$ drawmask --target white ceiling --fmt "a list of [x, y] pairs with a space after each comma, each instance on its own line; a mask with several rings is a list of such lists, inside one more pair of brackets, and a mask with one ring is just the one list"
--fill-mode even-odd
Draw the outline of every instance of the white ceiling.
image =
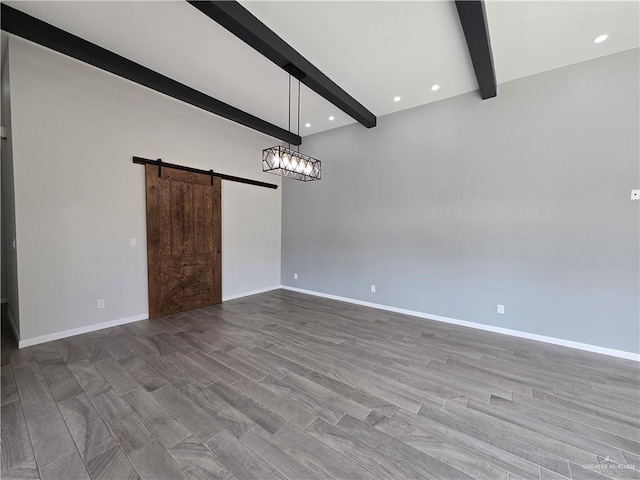
[[[242, 1], [243, 5], [353, 97], [378, 116], [476, 90], [477, 86], [461, 28], [453, 1], [359, 1], [353, 2], [327, 1], [305, 2]], [[70, 1], [7, 1], [9, 5], [70, 32], [281, 127], [287, 128], [288, 75], [186, 2], [179, 0], [154, 2]], [[486, 9], [498, 83], [640, 46], [639, 1], [589, 1], [503, 1], [489, 0]], [[353, 123], [352, 119], [303, 85], [301, 99], [301, 134], [306, 135]], [[595, 45], [593, 39], [604, 32], [610, 39]], [[438, 91], [431, 91], [432, 84], [441, 85]], [[402, 97], [400, 102], [392, 101], [395, 95]]]
[[[477, 89], [477, 85], [464, 37], [453, 1], [386, 1], [302, 2], [242, 1], [246, 8], [357, 100], [376, 115], [380, 116]], [[434, 93], [430, 88], [436, 83], [442, 87]], [[392, 101], [395, 96], [401, 96], [401, 102]]]
[[[611, 54], [640, 47], [640, 1], [501, 1], [489, 0], [486, 8], [497, 80], [501, 83], [518, 78]], [[610, 37], [602, 43], [594, 44], [594, 38], [605, 33]]]

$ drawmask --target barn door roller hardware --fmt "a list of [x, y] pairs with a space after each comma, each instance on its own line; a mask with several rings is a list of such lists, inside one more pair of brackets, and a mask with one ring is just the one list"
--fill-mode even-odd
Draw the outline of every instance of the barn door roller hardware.
[[154, 160], [133, 156], [133, 163], [147, 165], [156, 165], [158, 168], [158, 175], [161, 176], [161, 168], [170, 168], [189, 172], [202, 174], [210, 176], [213, 185], [213, 178], [217, 177], [224, 180], [247, 184], [257, 186], [273, 189], [277, 189], [278, 185], [240, 177], [218, 173], [211, 170], [205, 170], [164, 162], [160, 159]]

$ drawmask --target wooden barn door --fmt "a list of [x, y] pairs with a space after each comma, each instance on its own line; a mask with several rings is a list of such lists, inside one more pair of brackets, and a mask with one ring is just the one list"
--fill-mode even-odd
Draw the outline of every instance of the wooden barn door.
[[221, 193], [220, 178], [213, 178], [205, 174], [188, 172], [170, 168], [145, 165], [146, 177], [147, 238], [148, 260], [149, 316], [153, 318], [222, 302], [221, 285]]

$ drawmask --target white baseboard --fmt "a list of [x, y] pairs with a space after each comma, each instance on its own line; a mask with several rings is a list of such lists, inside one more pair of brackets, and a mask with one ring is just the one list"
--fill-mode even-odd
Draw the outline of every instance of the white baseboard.
[[263, 293], [281, 288], [280, 285], [270, 287], [256, 290], [233, 295], [223, 296], [222, 300], [227, 301], [248, 296]]
[[148, 313], [138, 315], [114, 320], [63, 331], [31, 338], [23, 340], [19, 340], [19, 348], [27, 347], [51, 341], [91, 332], [125, 324], [148, 319]]
[[[69, 337], [99, 330], [125, 324], [148, 319], [148, 313], [100, 323], [54, 333], [31, 338], [23, 340], [19, 340], [19, 348], [23, 348], [51, 341]], [[280, 288], [280, 285], [223, 297], [223, 301], [226, 301], [256, 294], [262, 293]], [[10, 317], [12, 326], [15, 333], [16, 330]], [[17, 332], [15, 337], [18, 338]]]
[[7, 311], [7, 314], [10, 325], [13, 331], [15, 337], [18, 342], [19, 340], [19, 333], [16, 327], [15, 322], [12, 315], [10, 311]]
[[472, 322], [415, 311], [379, 304], [354, 299], [350, 298], [282, 285], [281, 288], [287, 290], [345, 302], [379, 309], [412, 316], [491, 332], [562, 346], [611, 356], [630, 360], [640, 362], [640, 354], [591, 345], [577, 342], [499, 327]]

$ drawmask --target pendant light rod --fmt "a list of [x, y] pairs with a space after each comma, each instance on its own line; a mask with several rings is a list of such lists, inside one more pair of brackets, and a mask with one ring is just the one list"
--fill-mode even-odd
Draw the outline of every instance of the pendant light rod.
[[[299, 137], [300, 133], [300, 88], [301, 84], [299, 79], [298, 82], [298, 94], [297, 115], [297, 134]], [[299, 153], [300, 149], [300, 145], [297, 146], [297, 150]]]
[[[288, 105], [288, 131], [291, 131], [291, 73], [289, 74]], [[291, 143], [289, 141], [288, 145], [290, 149], [291, 147]]]
[[[300, 152], [300, 146], [298, 145], [296, 150], [291, 149], [290, 143], [288, 147], [278, 145], [263, 150], [263, 156], [262, 167], [264, 172], [275, 174], [286, 178], [290, 178], [306, 182], [320, 180], [321, 178], [321, 161]], [[291, 77], [296, 76], [295, 67], [291, 66], [287, 70], [289, 74], [289, 94], [288, 103], [289, 109], [288, 113], [289, 125], [289, 131], [291, 128]], [[301, 83], [298, 78], [297, 105], [297, 131], [299, 137], [300, 129], [301, 93]]]

